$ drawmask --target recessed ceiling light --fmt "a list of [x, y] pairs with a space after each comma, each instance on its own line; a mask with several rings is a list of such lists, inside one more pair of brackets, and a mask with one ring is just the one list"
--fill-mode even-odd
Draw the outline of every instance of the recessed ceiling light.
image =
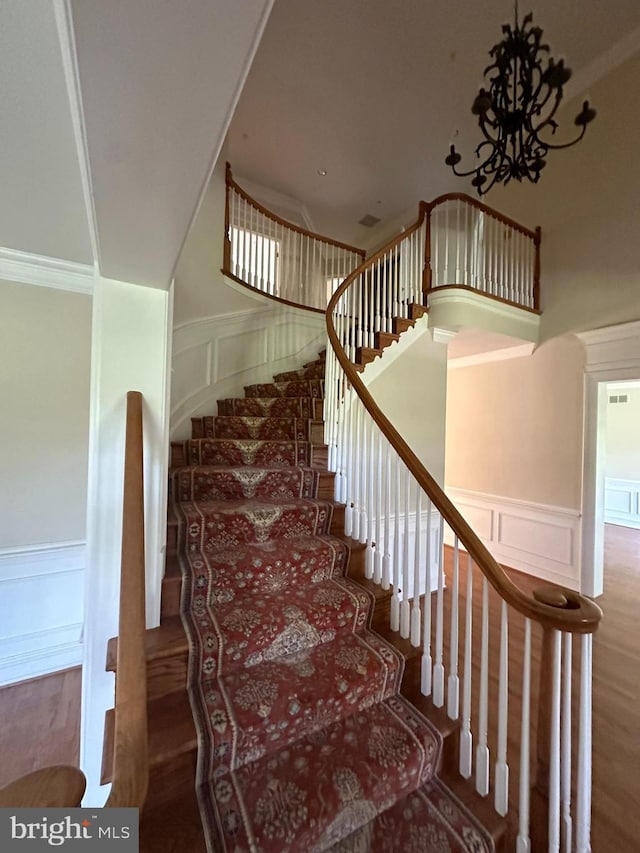
[[317, 171], [318, 175], [323, 177], [327, 175], [327, 170], [325, 169], [318, 169]]

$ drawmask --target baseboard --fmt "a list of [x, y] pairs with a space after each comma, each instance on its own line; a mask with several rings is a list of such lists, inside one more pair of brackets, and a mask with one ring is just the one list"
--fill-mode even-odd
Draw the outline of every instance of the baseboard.
[[84, 604], [85, 543], [79, 541], [0, 549], [0, 686], [77, 665], [82, 662], [82, 631]]
[[81, 640], [82, 624], [75, 624], [0, 640], [0, 686], [47, 674], [82, 664], [83, 649]]
[[604, 522], [636, 529], [640, 529], [640, 480], [619, 479], [606, 477], [605, 481]]
[[[450, 487], [445, 490], [453, 502], [498, 562], [547, 581], [578, 590], [580, 586], [580, 564], [581, 516], [578, 510], [519, 500]], [[445, 543], [452, 544], [451, 531], [447, 528]]]

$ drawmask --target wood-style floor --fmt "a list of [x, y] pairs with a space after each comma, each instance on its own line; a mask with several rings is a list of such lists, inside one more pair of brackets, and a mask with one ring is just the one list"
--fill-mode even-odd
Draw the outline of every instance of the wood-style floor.
[[0, 787], [36, 769], [57, 764], [79, 765], [81, 669], [78, 667], [0, 688]]
[[[632, 853], [640, 850], [640, 630], [638, 612], [640, 601], [640, 532], [607, 524], [605, 540], [605, 593], [598, 601], [606, 614], [594, 642], [594, 731], [593, 772], [594, 776], [592, 842], [593, 853]], [[0, 786], [38, 767], [56, 763], [78, 764], [80, 688], [80, 670], [76, 669], [0, 689]], [[516, 746], [518, 742], [518, 686], [521, 660], [512, 653], [510, 663], [514, 681], [510, 710], [514, 720], [509, 739], [512, 796], [517, 790]], [[518, 582], [528, 590], [541, 582], [518, 574]], [[522, 629], [517, 619], [511, 619], [510, 632], [513, 641]], [[491, 704], [496, 705], [496, 678], [491, 677]], [[492, 650], [497, 640], [497, 623], [492, 619]], [[158, 838], [157, 853], [164, 849]], [[495, 738], [490, 730], [490, 743]], [[496, 717], [494, 706], [491, 716]]]

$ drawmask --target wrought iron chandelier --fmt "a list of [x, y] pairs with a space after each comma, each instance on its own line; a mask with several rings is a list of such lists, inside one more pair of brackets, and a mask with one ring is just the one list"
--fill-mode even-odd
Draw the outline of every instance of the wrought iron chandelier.
[[532, 13], [527, 14], [519, 25], [517, 1], [515, 7], [515, 25], [503, 24], [503, 39], [490, 50], [491, 63], [483, 72], [490, 88], [481, 88], [472, 105], [472, 113], [478, 117], [478, 123], [484, 138], [475, 149], [476, 157], [483, 160], [476, 168], [463, 172], [456, 169], [462, 158], [453, 144], [445, 161], [459, 177], [475, 176], [471, 182], [481, 196], [487, 193], [497, 181], [506, 184], [512, 179], [537, 182], [545, 165], [548, 152], [570, 147], [582, 139], [588, 125], [597, 115], [586, 100], [574, 123], [580, 130], [576, 138], [569, 142], [554, 145], [548, 138], [555, 134], [558, 125], [554, 118], [563, 96], [563, 87], [572, 75], [562, 59], [557, 62], [549, 56], [549, 46], [542, 43], [543, 30], [532, 23]]

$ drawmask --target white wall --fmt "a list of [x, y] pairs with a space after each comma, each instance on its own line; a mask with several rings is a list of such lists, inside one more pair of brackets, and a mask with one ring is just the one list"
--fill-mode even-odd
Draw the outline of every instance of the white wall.
[[581, 343], [571, 335], [548, 341], [528, 356], [450, 369], [448, 380], [446, 476], [447, 492], [499, 562], [576, 589], [580, 586], [582, 468], [583, 389], [584, 353]]
[[91, 320], [91, 297], [27, 284], [0, 281], [0, 396], [2, 413], [0, 432], [0, 466], [2, 485], [0, 492], [0, 684], [31, 677], [81, 662], [81, 640], [85, 547]]
[[381, 409], [399, 431], [436, 481], [442, 486], [444, 482], [445, 458], [445, 411], [447, 391], [447, 365], [446, 344], [434, 342], [426, 323], [426, 318], [421, 318], [413, 329], [403, 333], [399, 342], [386, 349], [382, 357], [367, 366], [362, 375], [368, 389]]
[[[640, 383], [630, 383], [626, 384], [607, 384], [606, 432], [606, 451], [605, 476], [610, 478], [640, 480]], [[627, 403], [609, 402], [609, 397], [623, 395], [627, 397]]]
[[[550, 153], [546, 167], [538, 185], [512, 183], [506, 187], [492, 190], [486, 202], [529, 226], [542, 225], [541, 268], [542, 338], [547, 339], [565, 332], [603, 327], [640, 318], [640, 242], [637, 238], [638, 206], [637, 188], [640, 184], [640, 160], [637, 155], [637, 141], [640, 136], [640, 55], [636, 55], [589, 89], [589, 97], [598, 114], [581, 142], [569, 150]], [[573, 119], [582, 105], [580, 96], [562, 110], [558, 135], [569, 139], [574, 128]]]
[[102, 805], [108, 792], [99, 786], [105, 711], [113, 707], [113, 674], [103, 671], [108, 639], [118, 634], [118, 614], [121, 544], [126, 393], [133, 389], [143, 393], [145, 516], [145, 548], [147, 595], [147, 626], [152, 627], [159, 622], [160, 589], [166, 532], [166, 491], [168, 459], [168, 375], [170, 356], [172, 292], [101, 278], [96, 281], [93, 304], [90, 435], [87, 525], [87, 566], [81, 726], [81, 766], [87, 778], [87, 790], [83, 802], [90, 807]]
[[[604, 443], [606, 451], [604, 470], [605, 481], [604, 512], [605, 522], [636, 528], [640, 528], [640, 383], [612, 383], [607, 385], [606, 417]], [[611, 402], [611, 397], [627, 396], [626, 402]]]

